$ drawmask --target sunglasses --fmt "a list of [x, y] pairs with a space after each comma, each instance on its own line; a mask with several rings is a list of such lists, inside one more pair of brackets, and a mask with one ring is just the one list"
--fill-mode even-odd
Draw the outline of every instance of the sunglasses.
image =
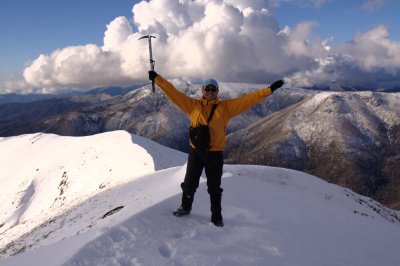
[[218, 90], [215, 86], [211, 85], [207, 85], [209, 86], [206, 86], [204, 90], [207, 92], [217, 92]]

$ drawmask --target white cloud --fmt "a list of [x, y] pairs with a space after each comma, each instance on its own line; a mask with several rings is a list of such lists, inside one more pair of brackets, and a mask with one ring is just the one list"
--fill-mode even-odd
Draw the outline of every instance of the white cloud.
[[389, 32], [385, 26], [380, 25], [367, 32], [357, 34], [353, 40], [330, 49], [327, 52], [323, 57], [316, 58], [316, 66], [302, 70], [290, 75], [287, 79], [291, 85], [303, 86], [326, 85], [333, 81], [345, 86], [349, 86], [369, 88], [382, 87], [380, 88], [400, 87], [400, 82], [399, 78], [400, 72], [400, 42], [395, 42], [390, 40]]
[[21, 74], [16, 72], [12, 72], [5, 75], [0, 79], [4, 80], [0, 89], [0, 94], [15, 93], [23, 94], [34, 93], [35, 89], [30, 85], [24, 81]]
[[81, 46], [74, 46], [61, 49], [55, 51], [49, 55], [41, 55], [28, 67], [24, 71], [24, 77], [27, 82], [33, 86], [49, 88], [90, 88], [107, 85], [120, 84], [126, 82], [128, 79], [121, 70], [121, 60], [118, 54], [106, 51], [92, 44]]
[[[329, 45], [329, 40], [321, 40], [313, 34], [313, 29], [319, 25], [315, 22], [304, 22], [292, 28], [286, 27], [282, 30], [272, 13], [268, 1], [254, 0], [179, 0], [155, 0], [140, 2], [133, 7], [133, 22], [138, 30], [134, 32], [128, 18], [118, 17], [108, 24], [104, 36], [104, 43], [102, 47], [91, 44], [67, 47], [55, 51], [48, 55], [41, 55], [24, 70], [25, 81], [34, 86], [49, 89], [53, 91], [74, 88], [92, 88], [97, 86], [124, 85], [147, 79], [147, 71], [149, 67], [148, 45], [146, 40], [138, 40], [141, 36], [149, 33], [158, 36], [153, 41], [153, 49], [157, 72], [169, 78], [184, 77], [202, 78], [214, 77], [222, 81], [241, 82], [258, 82], [269, 83], [278, 78], [285, 76], [289, 83], [296, 86], [317, 85], [336, 80], [352, 86], [371, 81], [373, 86], [379, 83], [375, 73], [390, 80], [387, 84], [396, 84], [392, 76], [400, 71], [400, 43], [391, 41], [388, 30], [383, 26], [379, 26], [366, 33], [360, 33], [351, 41], [336, 47]], [[319, 0], [312, 2], [318, 6], [327, 2]], [[363, 78], [355, 78], [350, 74], [356, 74]]]
[[337, 52], [348, 55], [354, 59], [361, 68], [367, 71], [372, 71], [377, 68], [381, 68], [389, 72], [393, 72], [400, 69], [400, 42], [391, 41], [388, 30], [384, 25], [379, 25], [368, 32], [357, 34], [352, 41], [342, 44], [337, 47]]
[[125, 17], [121, 16], [122, 17], [118, 17], [106, 26], [108, 28], [107, 29], [104, 35], [104, 43], [103, 50], [106, 51], [117, 52], [121, 50], [122, 46], [128, 38], [132, 33], [132, 29], [130, 24], [129, 22]]

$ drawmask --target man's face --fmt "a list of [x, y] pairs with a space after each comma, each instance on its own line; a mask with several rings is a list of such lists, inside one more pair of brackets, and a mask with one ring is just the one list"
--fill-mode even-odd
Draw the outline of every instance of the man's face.
[[208, 100], [213, 100], [217, 98], [218, 92], [218, 88], [211, 84], [210, 84], [205, 87], [203, 85], [202, 89], [203, 97], [204, 98]]

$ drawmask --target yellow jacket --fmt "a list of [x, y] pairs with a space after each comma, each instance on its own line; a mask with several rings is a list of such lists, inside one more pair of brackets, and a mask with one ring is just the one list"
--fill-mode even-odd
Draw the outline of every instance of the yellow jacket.
[[159, 74], [154, 81], [165, 93], [172, 102], [179, 107], [182, 111], [188, 115], [192, 127], [195, 127], [199, 125], [206, 125], [210, 113], [214, 103], [218, 104], [211, 121], [209, 124], [211, 140], [210, 143], [210, 151], [223, 151], [226, 144], [226, 130], [228, 122], [230, 119], [255, 105], [273, 93], [269, 87], [261, 89], [241, 97], [222, 101], [218, 99], [210, 101], [207, 100], [202, 97], [199, 99], [194, 99], [177, 90], [172, 84], [161, 76]]

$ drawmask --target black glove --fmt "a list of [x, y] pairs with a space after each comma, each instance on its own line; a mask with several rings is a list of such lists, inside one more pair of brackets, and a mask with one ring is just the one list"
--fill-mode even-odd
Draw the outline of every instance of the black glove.
[[149, 74], [149, 78], [151, 81], [155, 81], [153, 80], [159, 75], [154, 71], [150, 71], [148, 72]]
[[272, 91], [273, 92], [277, 89], [281, 87], [283, 87], [281, 86], [285, 83], [284, 82], [283, 80], [279, 80], [277, 81], [276, 81], [270, 85], [270, 88]]

